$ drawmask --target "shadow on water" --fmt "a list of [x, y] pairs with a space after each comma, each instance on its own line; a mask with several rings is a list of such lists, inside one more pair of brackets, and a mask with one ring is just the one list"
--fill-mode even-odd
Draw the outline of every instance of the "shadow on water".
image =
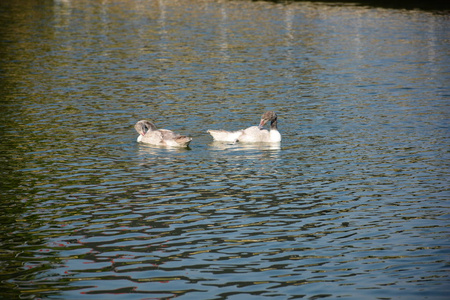
[[[450, 7], [449, 1], [443, 0], [421, 1], [423, 0], [391, 0], [359, 0], [349, 1], [345, 0], [341, 1], [340, 0], [332, 1], [328, 0], [322, 1], [311, 0], [313, 1], [293, 0], [264, 0], [266, 1], [278, 3], [303, 2], [316, 2], [323, 3], [340, 6], [345, 5], [351, 5], [364, 6], [385, 8], [396, 9], [405, 9], [412, 10], [417, 9], [426, 10], [444, 13], [449, 13]], [[260, 0], [253, 0], [258, 1]]]

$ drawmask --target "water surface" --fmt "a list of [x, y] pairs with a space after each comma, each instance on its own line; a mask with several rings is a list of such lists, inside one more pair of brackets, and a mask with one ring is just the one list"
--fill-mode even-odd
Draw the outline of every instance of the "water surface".
[[[348, 5], [230, 1], [68, 1], [0, 3], [0, 125], [1, 219], [0, 297], [7, 299], [295, 299], [446, 299], [449, 292], [449, 94], [449, 15], [415, 10], [388, 9]], [[257, 124], [263, 111], [276, 110], [283, 140], [280, 146], [213, 143], [206, 129], [238, 129]], [[133, 125], [140, 119], [150, 119], [162, 128], [168, 128], [193, 137], [190, 149], [167, 149], [137, 143]]]

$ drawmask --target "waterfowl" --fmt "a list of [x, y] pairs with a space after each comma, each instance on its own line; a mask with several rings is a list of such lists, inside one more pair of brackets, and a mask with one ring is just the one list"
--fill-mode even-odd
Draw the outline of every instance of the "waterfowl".
[[159, 129], [151, 122], [146, 120], [142, 120], [135, 123], [135, 128], [139, 135], [136, 142], [146, 143], [156, 145], [174, 147], [188, 147], [189, 143], [191, 142], [192, 138], [182, 135], [177, 134], [170, 130], [164, 129]]
[[[272, 111], [268, 111], [262, 115], [261, 120], [259, 126], [252, 126], [248, 128], [236, 131], [214, 130], [209, 130], [206, 132], [210, 133], [215, 141], [230, 142], [235, 143], [233, 142], [253, 143], [262, 142], [275, 143], [281, 141], [281, 136], [278, 130], [277, 125], [277, 117], [276, 113]], [[264, 125], [270, 121], [270, 131], [263, 128]]]

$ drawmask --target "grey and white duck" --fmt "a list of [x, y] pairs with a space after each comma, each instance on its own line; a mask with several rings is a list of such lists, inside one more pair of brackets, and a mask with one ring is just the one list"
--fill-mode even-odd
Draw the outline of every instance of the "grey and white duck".
[[[215, 130], [208, 130], [207, 132], [212, 136], [215, 141], [227, 142], [236, 143], [234, 142], [251, 143], [279, 143], [281, 140], [281, 135], [278, 130], [277, 125], [277, 114], [272, 111], [267, 111], [262, 115], [259, 126], [252, 126], [245, 129], [235, 131]], [[270, 130], [264, 129], [264, 125], [270, 121]]]
[[151, 122], [146, 120], [142, 120], [135, 123], [135, 128], [139, 135], [136, 142], [140, 142], [159, 146], [178, 147], [188, 147], [189, 143], [191, 142], [192, 138], [184, 135], [177, 134], [170, 130], [164, 129], [159, 129]]

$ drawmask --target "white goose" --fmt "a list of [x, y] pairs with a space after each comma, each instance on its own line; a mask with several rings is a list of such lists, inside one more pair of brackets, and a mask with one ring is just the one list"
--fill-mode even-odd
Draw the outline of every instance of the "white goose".
[[[260, 142], [271, 143], [276, 143], [281, 141], [281, 136], [277, 128], [277, 117], [276, 113], [272, 111], [268, 111], [262, 115], [261, 120], [259, 126], [254, 126], [241, 130], [236, 131], [214, 130], [209, 130], [206, 132], [210, 133], [215, 141], [229, 142], [233, 142], [254, 143]], [[269, 121], [271, 122], [270, 131], [262, 128]]]
[[135, 124], [135, 128], [139, 135], [137, 139], [137, 142], [147, 143], [150, 144], [162, 146], [177, 147], [188, 147], [189, 143], [191, 142], [192, 138], [174, 133], [173, 131], [165, 129], [158, 129], [154, 124], [149, 121], [145, 120], [141, 120]]

